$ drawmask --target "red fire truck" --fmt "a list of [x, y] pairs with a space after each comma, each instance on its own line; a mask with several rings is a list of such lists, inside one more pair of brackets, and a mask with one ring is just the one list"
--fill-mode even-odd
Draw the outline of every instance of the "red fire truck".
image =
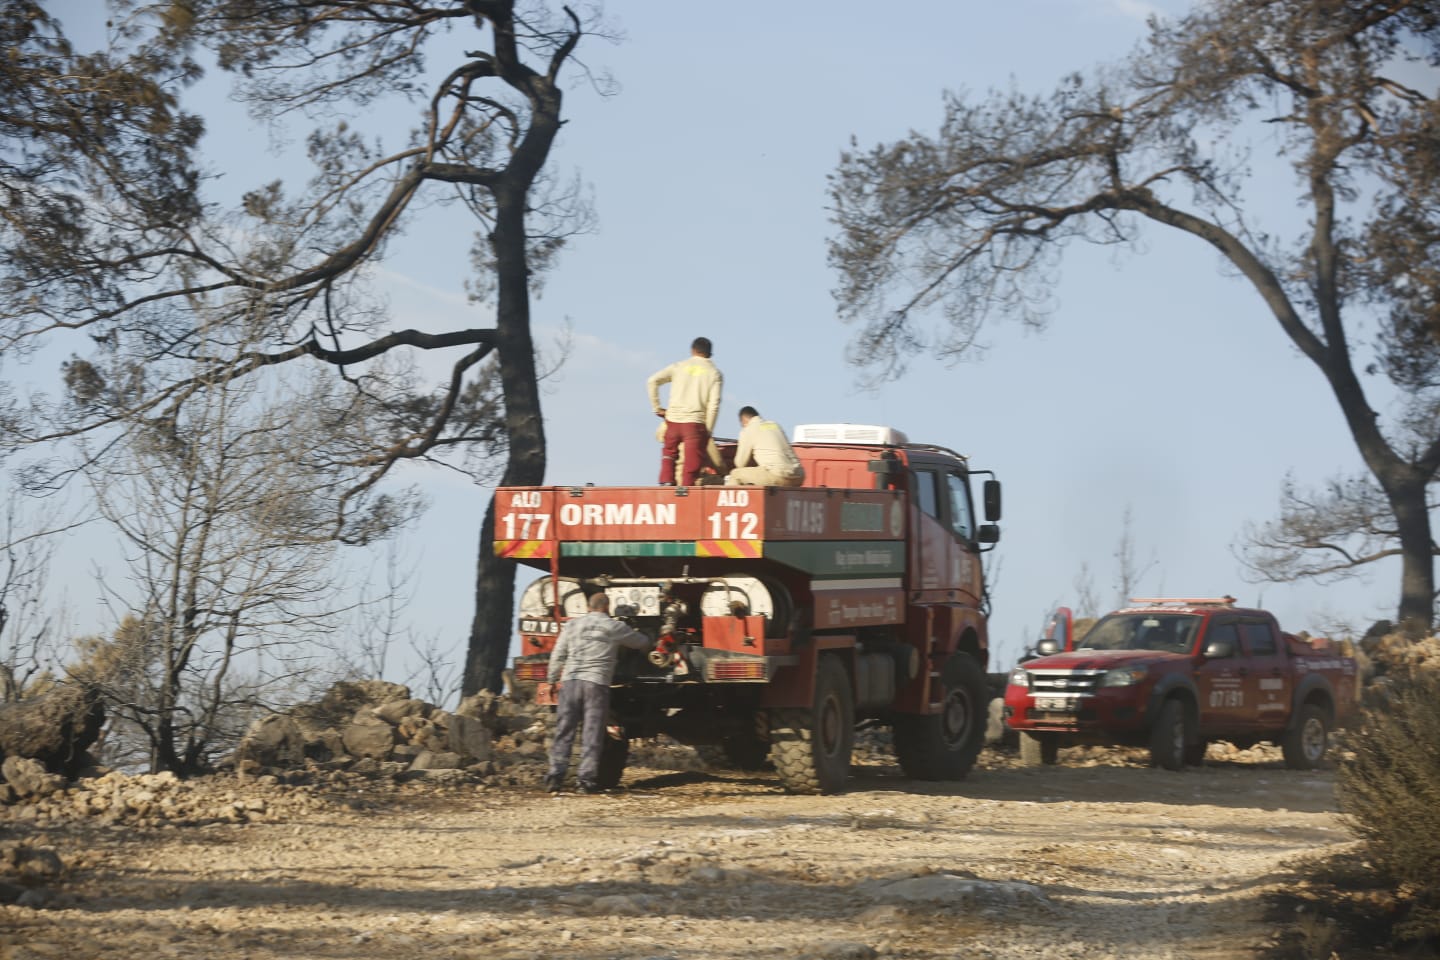
[[[771, 761], [787, 789], [800, 793], [838, 792], [848, 777], [856, 722], [890, 726], [896, 755], [905, 774], [916, 779], [959, 779], [969, 771], [983, 743], [987, 706], [987, 597], [980, 555], [999, 540], [1000, 486], [991, 471], [972, 469], [967, 458], [945, 447], [913, 443], [891, 427], [836, 424], [797, 426], [792, 444], [806, 471], [803, 487], [545, 486], [498, 490], [495, 551], [546, 573], [523, 592], [519, 613], [521, 651], [513, 666], [520, 683], [544, 682], [550, 650], [565, 619], [584, 613], [591, 593], [608, 592], [613, 610], [656, 641], [649, 655], [623, 650], [612, 689], [612, 735], [602, 767], [601, 786], [614, 786], [621, 779], [630, 740], [664, 734], [685, 743], [719, 745], [735, 764], [752, 769]], [[983, 475], [983, 524], [972, 501], [971, 478]]]

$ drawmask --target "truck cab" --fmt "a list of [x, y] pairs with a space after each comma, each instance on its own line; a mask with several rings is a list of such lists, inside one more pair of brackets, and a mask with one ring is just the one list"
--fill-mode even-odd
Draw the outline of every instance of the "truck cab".
[[[984, 740], [988, 601], [980, 555], [999, 539], [1000, 483], [949, 448], [912, 442], [892, 427], [839, 424], [797, 426], [792, 444], [806, 471], [803, 487], [662, 486], [502, 488], [497, 494], [496, 553], [545, 572], [522, 595], [519, 614], [521, 652], [513, 666], [517, 683], [544, 681], [550, 652], [565, 620], [584, 612], [589, 595], [602, 590], [611, 595], [611, 609], [654, 640], [653, 650], [621, 658], [612, 688], [612, 721], [625, 740], [665, 733], [683, 742], [719, 744], [742, 767], [773, 760], [787, 788], [800, 792], [833, 792], [844, 784], [856, 721], [891, 724], [902, 767], [912, 776], [934, 779], [964, 776]], [[601, 779], [618, 782], [624, 747]], [[978, 505], [971, 487], [975, 476], [987, 476]]]

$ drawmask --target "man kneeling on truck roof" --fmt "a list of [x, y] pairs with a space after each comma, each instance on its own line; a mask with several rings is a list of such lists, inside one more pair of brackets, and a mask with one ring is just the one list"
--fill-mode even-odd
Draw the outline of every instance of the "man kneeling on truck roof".
[[727, 475], [726, 484], [792, 487], [802, 486], [805, 477], [804, 469], [779, 424], [762, 418], [753, 406], [745, 406], [738, 412], [742, 428], [738, 440], [733, 469]]

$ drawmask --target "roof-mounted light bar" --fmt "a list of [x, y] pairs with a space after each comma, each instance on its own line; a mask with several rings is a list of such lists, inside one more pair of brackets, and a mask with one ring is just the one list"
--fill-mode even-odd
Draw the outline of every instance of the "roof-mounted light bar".
[[1222, 597], [1131, 597], [1130, 604], [1162, 606], [1170, 605], [1183, 606], [1232, 606], [1238, 601], [1232, 596], [1227, 595]]

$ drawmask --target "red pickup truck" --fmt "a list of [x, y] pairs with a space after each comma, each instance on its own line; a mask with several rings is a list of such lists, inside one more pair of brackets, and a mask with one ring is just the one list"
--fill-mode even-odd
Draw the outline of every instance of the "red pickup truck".
[[1201, 763], [1210, 740], [1226, 740], [1243, 749], [1263, 740], [1280, 744], [1288, 767], [1311, 770], [1323, 760], [1330, 731], [1356, 703], [1357, 673], [1355, 658], [1341, 654], [1326, 641], [1304, 641], [1280, 630], [1273, 616], [1264, 610], [1236, 607], [1234, 597], [1215, 598], [1135, 598], [1130, 606], [1105, 616], [1068, 651], [1054, 635], [1038, 644], [1040, 657], [1023, 662], [1011, 672], [1003, 701], [1006, 723], [1022, 735], [1022, 752], [1028, 760], [1054, 763], [1061, 745], [1088, 743], [1148, 746], [1153, 764], [1173, 771]]

